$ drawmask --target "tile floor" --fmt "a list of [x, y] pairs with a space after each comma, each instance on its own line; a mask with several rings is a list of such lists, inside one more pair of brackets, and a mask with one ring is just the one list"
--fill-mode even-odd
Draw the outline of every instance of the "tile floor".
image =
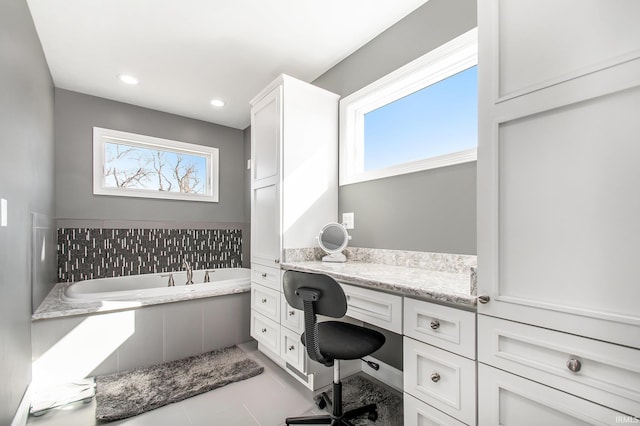
[[[215, 425], [234, 426], [277, 426], [284, 425], [284, 419], [289, 416], [321, 413], [313, 404], [312, 393], [260, 352], [258, 352], [255, 344], [240, 345], [255, 360], [266, 368], [263, 373], [250, 379], [230, 384], [224, 387], [124, 420], [107, 423], [99, 423], [100, 425], [153, 426], [208, 426]], [[95, 398], [89, 404], [77, 403], [51, 410], [40, 417], [29, 416], [27, 424], [31, 426], [92, 426], [97, 425], [95, 418]]]

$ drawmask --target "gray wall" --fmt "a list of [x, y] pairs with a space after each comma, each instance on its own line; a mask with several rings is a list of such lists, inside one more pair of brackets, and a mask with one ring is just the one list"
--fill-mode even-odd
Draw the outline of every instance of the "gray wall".
[[[349, 231], [352, 236], [350, 246], [466, 254], [476, 254], [476, 162], [458, 165], [343, 186], [339, 190], [339, 218], [345, 212], [355, 212], [355, 229]], [[345, 97], [465, 32], [477, 26], [476, 0], [431, 0], [336, 65], [312, 83]], [[373, 356], [397, 368], [402, 369], [402, 340], [402, 336], [371, 326], [386, 335], [386, 344]]]
[[[339, 190], [339, 217], [345, 212], [355, 212], [355, 229], [349, 232], [352, 236], [350, 246], [468, 254], [476, 254], [476, 187], [475, 162], [466, 164], [343, 186]], [[476, 26], [476, 0], [431, 0], [339, 63], [312, 83], [343, 96], [347, 96], [400, 67]]]
[[[0, 424], [9, 426], [31, 377], [31, 242], [32, 212], [39, 213], [39, 223], [45, 229], [53, 216], [54, 181], [53, 136], [53, 83], [26, 2], [22, 0], [3, 0], [0, 4], [0, 197], [8, 200], [8, 227], [0, 227], [0, 341]], [[48, 287], [43, 290], [47, 293], [55, 279], [55, 244], [47, 244], [42, 272], [50, 270], [51, 276], [40, 276]]]
[[[243, 165], [244, 155], [243, 131], [236, 129], [61, 89], [55, 89], [55, 115], [56, 215], [59, 226], [98, 227], [158, 227], [162, 228], [181, 227], [236, 227], [244, 224], [244, 202], [245, 194]], [[92, 184], [92, 132], [94, 126], [219, 148], [220, 170], [219, 203], [93, 195]]]

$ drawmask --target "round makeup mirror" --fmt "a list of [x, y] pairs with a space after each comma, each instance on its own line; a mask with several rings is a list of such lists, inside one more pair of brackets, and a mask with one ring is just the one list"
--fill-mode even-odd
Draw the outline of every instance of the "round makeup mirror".
[[351, 238], [343, 225], [338, 223], [329, 223], [320, 230], [317, 238], [320, 248], [328, 254], [321, 259], [326, 262], [346, 262], [346, 257], [342, 252], [347, 246], [348, 242]]

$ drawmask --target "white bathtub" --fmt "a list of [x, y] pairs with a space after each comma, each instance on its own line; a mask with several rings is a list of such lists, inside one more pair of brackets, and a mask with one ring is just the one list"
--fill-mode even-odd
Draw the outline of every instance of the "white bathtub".
[[175, 286], [168, 287], [168, 273], [145, 274], [119, 277], [94, 279], [82, 281], [72, 284], [65, 288], [61, 296], [63, 301], [77, 303], [107, 301], [139, 301], [150, 298], [167, 297], [190, 294], [194, 296], [198, 293], [223, 292], [227, 290], [238, 290], [242, 288], [250, 289], [250, 269], [242, 268], [227, 268], [221, 269], [209, 270], [210, 282], [204, 283], [205, 270], [193, 271], [193, 285], [186, 285], [186, 271], [172, 272]]

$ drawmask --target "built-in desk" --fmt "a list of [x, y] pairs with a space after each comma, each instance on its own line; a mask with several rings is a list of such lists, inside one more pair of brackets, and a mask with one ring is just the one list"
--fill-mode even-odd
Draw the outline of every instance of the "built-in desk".
[[[399, 378], [392, 385], [403, 390], [405, 425], [434, 424], [475, 426], [476, 421], [476, 332], [475, 257], [414, 252], [406, 258], [388, 250], [380, 255], [387, 263], [351, 260], [344, 263], [326, 263], [315, 260], [288, 260], [281, 264], [282, 274], [287, 270], [329, 274], [341, 284], [347, 297], [348, 317], [403, 335], [403, 371], [392, 372]], [[319, 375], [325, 370], [313, 370], [300, 342], [300, 334], [304, 331], [301, 312], [289, 307], [284, 299], [281, 287], [266, 288], [254, 281], [256, 297], [252, 301], [257, 323], [253, 331], [268, 354], [267, 344], [284, 362], [284, 368], [295, 374], [294, 369], [310, 377], [315, 376], [315, 385], [310, 378], [306, 384], [313, 389], [319, 382]], [[268, 312], [280, 322], [268, 322], [263, 314]], [[281, 304], [277, 309], [274, 302], [279, 296]], [[358, 258], [358, 253], [351, 252], [347, 257]], [[257, 277], [264, 280], [264, 273], [256, 273]], [[271, 337], [261, 340], [260, 334]], [[295, 257], [288, 254], [285, 259]]]

